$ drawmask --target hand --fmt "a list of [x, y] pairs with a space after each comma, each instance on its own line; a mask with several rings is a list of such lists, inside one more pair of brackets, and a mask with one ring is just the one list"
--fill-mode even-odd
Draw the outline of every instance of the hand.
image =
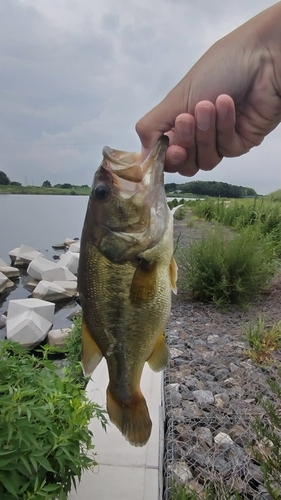
[[160, 135], [166, 132], [170, 139], [170, 143], [166, 158], [166, 170], [189, 176], [194, 175], [199, 169], [210, 170], [220, 162], [223, 156], [230, 157], [240, 156], [261, 143], [265, 136], [277, 126], [281, 119], [281, 62], [280, 58], [281, 46], [280, 26], [281, 18], [281, 4], [279, 3], [254, 18], [212, 46], [173, 90], [167, 95], [165, 99], [139, 121], [136, 126], [142, 144], [144, 157], [148, 154]]

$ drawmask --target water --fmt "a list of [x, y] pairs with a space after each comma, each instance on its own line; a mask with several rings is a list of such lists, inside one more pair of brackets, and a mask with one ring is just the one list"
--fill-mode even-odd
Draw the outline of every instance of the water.
[[[48, 259], [52, 260], [53, 255], [63, 253], [53, 249], [51, 245], [65, 241], [65, 237], [74, 238], [80, 238], [88, 200], [88, 196], [14, 195], [0, 195], [0, 257], [10, 265], [9, 251], [23, 244], [30, 245], [41, 251]], [[23, 269], [19, 280], [15, 280], [15, 287], [0, 295], [0, 314], [7, 311], [9, 299], [28, 298], [33, 290], [26, 285], [30, 279]], [[57, 303], [54, 321], [54, 328], [70, 327], [71, 321], [65, 317], [78, 307], [75, 301], [70, 302]]]

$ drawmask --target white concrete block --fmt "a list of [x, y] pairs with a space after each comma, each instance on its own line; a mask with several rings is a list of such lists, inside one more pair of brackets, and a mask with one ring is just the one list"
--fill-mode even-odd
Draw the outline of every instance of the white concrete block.
[[55, 306], [53, 303], [33, 298], [26, 299], [12, 300], [9, 303], [6, 328], [7, 334], [7, 338], [12, 340], [18, 342], [25, 347], [33, 347], [44, 340], [53, 323], [53, 319]]
[[45, 280], [41, 280], [33, 291], [32, 293], [32, 297], [44, 300], [52, 301], [55, 302], [59, 300], [63, 300], [69, 297], [70, 296], [66, 293], [64, 288], [54, 282], [50, 282]]
[[14, 283], [10, 280], [9, 279], [6, 275], [1, 272], [0, 273], [0, 293], [3, 293], [6, 289], [14, 286]]
[[55, 264], [55, 267], [51, 269], [42, 272], [42, 278], [43, 280], [52, 281], [75, 281], [77, 280], [76, 276], [72, 273], [70, 272], [68, 268], [64, 266], [60, 266], [59, 264]]
[[68, 248], [71, 244], [76, 243], [77, 240], [75, 240], [70, 238], [66, 238], [64, 241], [65, 246], [68, 246]]
[[74, 253], [80, 253], [80, 241], [76, 241], [76, 242], [70, 245], [69, 250]]
[[10, 278], [14, 278], [19, 277], [20, 273], [18, 268], [10, 266], [1, 266], [0, 264], [0, 272], [2, 272], [6, 277]]
[[58, 262], [58, 265], [64, 266], [68, 268], [73, 274], [77, 274], [78, 270], [79, 258], [79, 253], [73, 253], [73, 252], [69, 250], [61, 256]]
[[8, 265], [1, 257], [0, 259], [0, 268], [3, 267], [7, 267]]
[[50, 345], [63, 348], [65, 345], [66, 340], [71, 332], [71, 328], [60, 328], [62, 329], [58, 329], [50, 330], [48, 334], [48, 342]]
[[25, 245], [21, 245], [19, 248], [18, 254], [15, 261], [17, 265], [18, 262], [23, 262], [24, 264], [28, 264], [37, 257], [39, 256], [43, 256], [43, 254], [36, 249], [32, 247]]
[[52, 282], [55, 283], [60, 286], [64, 288], [65, 293], [68, 297], [72, 297], [76, 295], [77, 291], [77, 280], [73, 281], [56, 281]]
[[13, 263], [15, 261], [18, 256], [19, 248], [20, 247], [17, 247], [13, 249], [9, 252], [9, 256]]
[[[56, 263], [51, 261], [40, 255], [39, 255], [30, 263], [27, 269], [27, 273], [34, 279], [35, 279], [39, 281], [44, 278], [43, 277], [43, 273], [46, 271], [55, 269], [58, 265]], [[54, 280], [50, 280], [48, 281], [52, 281]]]

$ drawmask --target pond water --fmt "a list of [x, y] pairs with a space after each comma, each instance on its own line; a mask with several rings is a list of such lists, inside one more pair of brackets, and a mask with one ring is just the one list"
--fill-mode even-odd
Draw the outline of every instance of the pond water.
[[[9, 264], [10, 260], [8, 254], [10, 250], [23, 244], [33, 246], [42, 252], [48, 259], [52, 260], [53, 255], [63, 253], [53, 249], [51, 245], [65, 241], [65, 237], [74, 238], [80, 238], [88, 200], [88, 196], [14, 195], [0, 195], [0, 257]], [[23, 270], [19, 279], [14, 282], [16, 286], [0, 296], [0, 314], [7, 310], [9, 300], [29, 297], [33, 289], [26, 285], [30, 279]], [[66, 316], [78, 307], [76, 301], [57, 303], [54, 321], [54, 328], [58, 328], [70, 326], [71, 322]]]

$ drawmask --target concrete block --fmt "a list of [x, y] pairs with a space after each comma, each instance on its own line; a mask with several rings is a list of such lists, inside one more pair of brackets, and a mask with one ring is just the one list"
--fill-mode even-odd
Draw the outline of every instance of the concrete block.
[[68, 268], [72, 274], [77, 274], [78, 270], [79, 258], [79, 253], [73, 253], [73, 252], [69, 250], [61, 256], [59, 260], [58, 265], [64, 266]]
[[59, 281], [55, 280], [57, 281], [52, 282], [64, 288], [64, 292], [66, 296], [70, 297], [74, 297], [76, 295], [77, 291], [77, 280], [73, 281]]
[[6, 289], [14, 286], [14, 284], [6, 275], [1, 272], [0, 273], [0, 294], [4, 292]]
[[7, 338], [19, 343], [25, 347], [35, 347], [38, 343], [42, 342], [45, 338], [52, 325], [55, 307], [54, 303], [32, 298], [27, 299], [11, 300], [9, 303], [6, 326]]
[[69, 250], [74, 253], [80, 253], [80, 241], [76, 241], [76, 242], [70, 245]]
[[43, 254], [36, 249], [32, 247], [23, 244], [19, 247], [18, 254], [16, 257], [15, 262], [18, 265], [27, 265], [38, 256], [43, 256]]
[[43, 271], [42, 274], [42, 279], [48, 281], [77, 281], [77, 280], [76, 276], [72, 273], [70, 272], [68, 268], [64, 266], [60, 266], [59, 264], [55, 264], [55, 267], [51, 269]]
[[[35, 258], [29, 265], [27, 269], [27, 273], [34, 279], [38, 280], [39, 281], [44, 278], [43, 277], [43, 272], [51, 270], [56, 269], [57, 265], [56, 263], [51, 261], [40, 255]], [[52, 281], [54, 280], [50, 280], [48, 281]]]
[[4, 260], [0, 258], [0, 272], [2, 272], [6, 277], [11, 278], [15, 278], [19, 276], [19, 269], [15, 267], [9, 266]]
[[72, 239], [70, 238], [66, 238], [64, 241], [65, 246], [69, 247], [71, 244], [76, 243], [77, 240]]
[[61, 328], [63, 329], [58, 329], [50, 330], [48, 333], [48, 342], [50, 345], [62, 348], [65, 346], [66, 339], [67, 339], [71, 331], [71, 328]]
[[68, 298], [70, 296], [66, 293], [64, 288], [54, 282], [50, 282], [45, 280], [41, 280], [33, 291], [32, 293], [32, 297], [40, 299], [54, 302]]

